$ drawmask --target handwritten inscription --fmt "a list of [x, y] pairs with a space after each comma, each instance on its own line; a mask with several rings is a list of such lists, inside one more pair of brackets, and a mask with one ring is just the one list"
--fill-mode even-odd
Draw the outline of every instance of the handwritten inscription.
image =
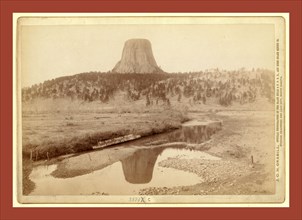
[[129, 197], [129, 202], [134, 203], [149, 203], [151, 202], [151, 198], [150, 197], [140, 196], [138, 197]]

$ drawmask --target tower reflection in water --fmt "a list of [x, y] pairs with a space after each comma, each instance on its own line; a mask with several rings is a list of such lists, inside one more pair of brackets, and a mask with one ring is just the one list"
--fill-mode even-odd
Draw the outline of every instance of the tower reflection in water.
[[152, 179], [153, 172], [155, 164], [156, 161], [158, 156], [164, 149], [162, 148], [155, 148], [151, 149], [143, 149], [137, 150], [134, 154], [127, 158], [121, 161], [124, 174], [125, 178], [129, 183], [138, 184], [149, 183]]
[[221, 129], [222, 123], [215, 123], [210, 125], [184, 126], [182, 128], [164, 135], [159, 135], [157, 141], [164, 143], [171, 143], [168, 148], [163, 145], [155, 145], [148, 147], [150, 148], [139, 149], [133, 154], [125, 159], [121, 160], [124, 176], [127, 182], [134, 184], [141, 184], [148, 183], [152, 180], [153, 172], [156, 161], [158, 157], [165, 149], [178, 148], [183, 148], [187, 145], [177, 145], [173, 146], [173, 142], [183, 142], [193, 144], [199, 144], [209, 139], [217, 130]]

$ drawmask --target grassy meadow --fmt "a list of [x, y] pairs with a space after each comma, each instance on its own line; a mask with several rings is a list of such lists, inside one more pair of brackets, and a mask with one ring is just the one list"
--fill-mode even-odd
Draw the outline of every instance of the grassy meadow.
[[22, 148], [23, 156], [33, 160], [50, 159], [62, 155], [90, 150], [100, 141], [109, 139], [129, 134], [137, 134], [143, 136], [151, 135], [180, 127], [181, 123], [188, 119], [185, 108], [180, 107], [176, 108], [158, 107], [146, 107], [144, 102], [139, 102], [124, 104], [120, 102], [116, 102], [107, 104], [96, 102], [89, 103], [77, 100], [73, 101], [65, 99], [58, 99], [54, 100], [48, 99], [41, 99], [34, 102], [23, 104], [22, 109]]

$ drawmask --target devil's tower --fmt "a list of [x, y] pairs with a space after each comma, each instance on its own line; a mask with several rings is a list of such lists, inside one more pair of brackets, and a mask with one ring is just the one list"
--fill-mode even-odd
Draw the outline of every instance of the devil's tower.
[[156, 61], [155, 61], [152, 50], [150, 41], [146, 39], [131, 39], [126, 41], [123, 49], [122, 56], [121, 60], [115, 66], [112, 71], [118, 73], [159, 73], [163, 72], [157, 65]]

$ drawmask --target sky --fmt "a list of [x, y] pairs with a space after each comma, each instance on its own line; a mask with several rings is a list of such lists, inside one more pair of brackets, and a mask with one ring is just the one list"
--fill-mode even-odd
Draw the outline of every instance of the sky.
[[166, 24], [134, 24], [130, 25], [114, 24], [99, 24], [95, 25], [22, 25], [20, 39], [21, 75], [22, 87], [28, 86], [62, 76], [73, 75], [79, 73], [93, 71], [100, 71], [105, 72], [111, 70], [121, 58], [124, 42], [132, 38], [144, 38], [150, 40], [156, 62], [165, 72], [182, 72], [197, 71], [214, 68], [232, 70], [244, 67], [248, 69], [255, 68], [261, 68], [274, 69], [274, 25], [266, 24], [210, 24]]

